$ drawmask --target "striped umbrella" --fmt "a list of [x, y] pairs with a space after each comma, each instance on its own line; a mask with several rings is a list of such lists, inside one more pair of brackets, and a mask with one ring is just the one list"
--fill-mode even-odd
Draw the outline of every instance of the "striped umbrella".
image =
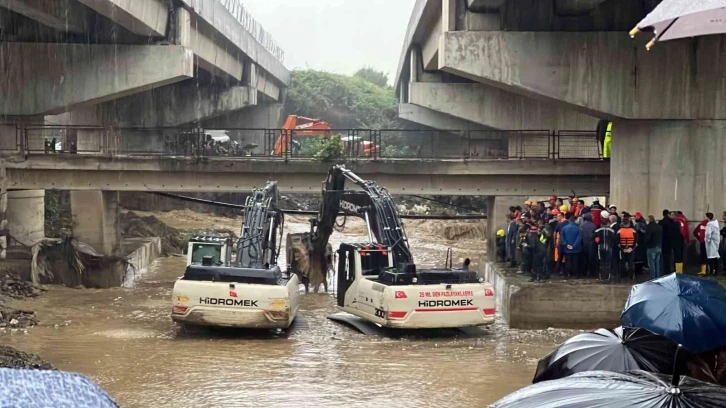
[[646, 46], [649, 51], [657, 42], [689, 37], [701, 36], [726, 33], [726, 0], [663, 0], [659, 5], [630, 31], [631, 38], [643, 30], [652, 28], [655, 36]]

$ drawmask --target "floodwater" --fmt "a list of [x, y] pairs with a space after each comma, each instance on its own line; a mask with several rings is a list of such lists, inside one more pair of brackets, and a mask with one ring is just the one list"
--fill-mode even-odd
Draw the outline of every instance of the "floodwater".
[[[204, 406], [237, 407], [465, 407], [484, 406], [530, 383], [537, 361], [571, 333], [560, 331], [511, 331], [500, 321], [477, 336], [426, 338], [381, 338], [365, 336], [325, 319], [337, 310], [331, 294], [313, 294], [302, 296], [299, 324], [289, 335], [232, 331], [187, 333], [175, 326], [169, 318], [172, 283], [184, 270], [184, 258], [162, 258], [154, 263], [133, 288], [102, 290], [81, 290], [54, 288], [27, 305], [38, 312], [42, 324], [26, 332], [0, 333], [0, 342], [38, 354], [63, 370], [84, 373], [96, 381], [124, 407], [165, 407]], [[419, 263], [442, 265], [448, 245], [435, 238], [436, 227], [419, 234], [412, 230], [412, 249]], [[454, 249], [460, 257], [484, 246], [481, 241], [471, 240]], [[347, 234], [336, 233], [332, 239], [334, 246], [344, 238], [348, 240], [365, 239], [360, 227]], [[287, 223], [286, 229], [296, 232], [308, 230], [304, 223]]]

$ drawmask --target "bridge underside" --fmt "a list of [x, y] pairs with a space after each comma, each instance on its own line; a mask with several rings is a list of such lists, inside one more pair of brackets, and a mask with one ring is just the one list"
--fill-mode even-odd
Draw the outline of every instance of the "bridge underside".
[[[308, 161], [233, 160], [215, 159], [198, 160], [188, 159], [130, 158], [71, 158], [62, 160], [40, 156], [21, 163], [7, 163], [8, 187], [12, 189], [53, 189], [131, 191], [206, 192], [244, 192], [263, 185], [269, 180], [277, 180], [280, 192], [318, 193], [331, 164]], [[503, 196], [569, 194], [574, 189], [579, 195], [605, 195], [609, 188], [609, 164], [599, 160], [569, 161], [536, 160], [446, 161], [391, 160], [384, 161], [352, 163], [347, 165], [365, 179], [373, 180], [394, 194], [463, 195], [492, 195]]]

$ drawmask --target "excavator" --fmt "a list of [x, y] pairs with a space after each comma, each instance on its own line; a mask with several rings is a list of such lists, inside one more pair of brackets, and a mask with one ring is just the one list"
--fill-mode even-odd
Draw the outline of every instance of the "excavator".
[[172, 320], [183, 325], [270, 329], [288, 329], [296, 316], [299, 306], [299, 278], [294, 275], [286, 277], [277, 264], [284, 224], [283, 214], [278, 208], [279, 195], [276, 182], [270, 180], [264, 188], [254, 190], [245, 203], [244, 218], [234, 257], [233, 239], [210, 236], [196, 236], [188, 242], [187, 266], [184, 275], [175, 282], [172, 295]]
[[[327, 122], [317, 119], [293, 115], [289, 115], [284, 124], [281, 130], [280, 135], [276, 141], [272, 153], [273, 156], [283, 156], [290, 149], [289, 154], [294, 155], [299, 154], [299, 143], [293, 140], [293, 137], [314, 137], [323, 136], [327, 139], [333, 135], [332, 126]], [[361, 156], [371, 157], [378, 152], [378, 146], [369, 141], [364, 141], [359, 138], [349, 137], [342, 139], [344, 150], [350, 153], [356, 153]]]
[[[317, 216], [311, 220], [311, 231], [300, 236], [288, 237], [288, 241], [299, 241], [305, 244], [308, 254], [297, 254], [293, 259], [307, 258], [304, 262], [288, 261], [289, 267], [295, 274], [325, 273], [329, 260], [325, 253], [328, 241], [335, 227], [339, 213], [362, 218], [367, 226], [367, 243], [342, 243], [337, 251], [337, 304], [344, 312], [383, 327], [401, 329], [434, 329], [459, 328], [492, 324], [495, 318], [495, 297], [493, 285], [478, 277], [476, 272], [452, 268], [432, 269], [419, 269], [415, 265], [406, 234], [390, 194], [374, 182], [364, 180], [340, 164], [330, 169], [327, 178], [323, 183], [322, 199]], [[351, 181], [360, 190], [345, 190], [345, 180]]]

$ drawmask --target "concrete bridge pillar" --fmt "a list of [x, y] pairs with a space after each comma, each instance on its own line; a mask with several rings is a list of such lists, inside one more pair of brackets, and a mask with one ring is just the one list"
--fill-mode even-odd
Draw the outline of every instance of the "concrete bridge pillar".
[[119, 200], [117, 191], [96, 191], [71, 191], [70, 195], [73, 224], [73, 233], [75, 238], [91, 246], [98, 252], [105, 255], [116, 255], [120, 249]]
[[491, 196], [488, 198], [487, 215], [487, 228], [486, 232], [487, 240], [487, 255], [489, 259], [496, 260], [496, 232], [501, 229], [507, 230], [508, 221], [505, 216], [509, 213], [509, 206], [522, 206], [525, 201], [530, 198], [527, 196]]
[[711, 211], [720, 219], [720, 213], [726, 210], [726, 176], [723, 159], [726, 155], [726, 120], [615, 120], [613, 130], [611, 169], [611, 201], [621, 209], [631, 212], [638, 211], [660, 217], [663, 209], [683, 211], [690, 220], [701, 220], [705, 212]]
[[5, 212], [6, 218], [6, 228], [13, 241], [17, 241], [20, 245], [29, 246], [35, 245], [45, 237], [45, 190], [18, 190], [8, 192], [5, 196], [7, 212]]

